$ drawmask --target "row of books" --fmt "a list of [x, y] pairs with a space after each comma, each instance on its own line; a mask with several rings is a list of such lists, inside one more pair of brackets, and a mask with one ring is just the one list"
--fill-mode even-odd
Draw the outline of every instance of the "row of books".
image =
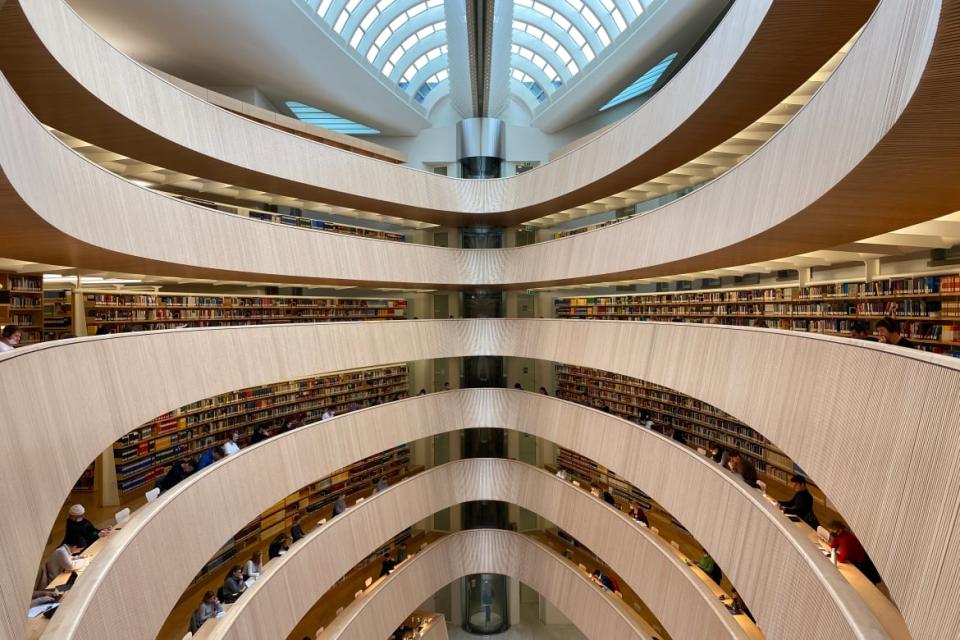
[[[405, 475], [410, 461], [410, 450], [408, 445], [402, 445], [357, 462], [295, 492], [264, 511], [259, 517], [247, 524], [236, 533], [201, 570], [194, 579], [193, 583], [199, 582], [238, 554], [250, 548], [270, 542], [278, 535], [291, 527], [294, 516], [307, 516], [331, 505], [342, 495], [351, 505], [359, 493], [367, 493], [376, 478], [383, 477], [393, 484]], [[382, 549], [409, 539], [409, 529], [386, 544]]]
[[247, 441], [253, 434], [255, 426], [282, 427], [294, 417], [301, 417], [307, 422], [319, 419], [324, 410], [340, 413], [405, 396], [407, 392], [407, 366], [403, 364], [368, 369], [341, 372], [234, 391], [199, 401], [170, 412], [132, 430], [113, 444], [115, 462], [120, 492], [126, 493], [146, 487], [165, 474], [173, 462], [187, 456], [196, 455], [213, 446], [220, 446], [233, 431], [239, 432], [241, 442]]
[[936, 275], [916, 277], [883, 279], [866, 282], [856, 282], [809, 286], [801, 288], [800, 298], [843, 297], [872, 297], [921, 295], [941, 293], [960, 293], [960, 275]]
[[692, 447], [708, 448], [714, 446], [738, 450], [750, 457], [759, 471], [764, 472], [771, 467], [776, 467], [785, 472], [792, 470], [792, 462], [755, 430], [712, 406], [673, 390], [633, 378], [599, 370], [562, 364], [556, 364], [557, 396], [589, 406], [606, 407], [614, 414], [639, 423], [652, 419], [656, 429], [668, 434], [678, 430], [683, 435], [674, 437]]
[[304, 228], [308, 228], [348, 235], [403, 242], [406, 237], [402, 234], [335, 223], [298, 216], [250, 210], [247, 213], [247, 217], [260, 220]]
[[29, 276], [11, 275], [9, 278], [9, 289], [14, 290], [26, 290], [33, 291], [40, 293], [42, 289], [42, 278], [37, 276]]
[[304, 307], [331, 308], [405, 308], [407, 303], [405, 299], [359, 298], [348, 298], [301, 296], [216, 296], [192, 294], [133, 293], [121, 292], [91, 292], [84, 295], [85, 304], [94, 307], [113, 306], [148, 307]]

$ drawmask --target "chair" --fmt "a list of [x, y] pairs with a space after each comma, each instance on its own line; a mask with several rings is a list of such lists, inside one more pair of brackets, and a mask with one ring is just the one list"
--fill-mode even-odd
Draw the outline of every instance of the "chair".
[[152, 502], [157, 499], [160, 493], [160, 488], [156, 487], [145, 493], [145, 495], [148, 503]]
[[122, 524], [125, 520], [129, 518], [131, 511], [129, 507], [123, 509], [115, 514], [115, 520], [117, 525]]

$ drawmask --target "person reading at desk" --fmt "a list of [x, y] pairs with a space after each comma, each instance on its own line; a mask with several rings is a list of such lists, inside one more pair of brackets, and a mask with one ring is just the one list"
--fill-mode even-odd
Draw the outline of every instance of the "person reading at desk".
[[878, 571], [857, 538], [841, 520], [833, 520], [827, 528], [831, 535], [829, 544], [832, 549], [836, 549], [836, 558], [838, 563], [849, 563], [856, 567], [872, 582], [876, 585], [881, 585], [882, 579]]
[[244, 573], [247, 578], [258, 578], [262, 572], [262, 552], [256, 550], [246, 564]]
[[268, 547], [268, 559], [272, 559], [285, 554], [289, 550], [290, 544], [290, 537], [285, 533], [280, 533]]
[[813, 499], [812, 495], [807, 488], [807, 480], [801, 475], [796, 474], [791, 477], [789, 485], [795, 492], [791, 500], [778, 502], [780, 509], [787, 515], [793, 515], [809, 525], [811, 528], [816, 529], [819, 525], [819, 521], [813, 511]]
[[225, 579], [222, 589], [224, 603], [230, 604], [236, 601], [247, 588], [246, 584], [244, 583], [243, 572], [242, 568], [238, 565], [234, 565]]
[[78, 571], [84, 567], [86, 563], [85, 559], [76, 557], [85, 547], [77, 544], [65, 542], [55, 549], [46, 562], [44, 566], [45, 576], [47, 583], [52, 582], [60, 573]]
[[347, 510], [347, 505], [343, 495], [338, 495], [337, 499], [334, 504], [332, 516], [336, 516], [342, 513]]
[[85, 517], [85, 508], [79, 504], [74, 504], [69, 510], [64, 539], [64, 542], [84, 548], [92, 544], [99, 538], [110, 534], [110, 528], [98, 529]]
[[211, 591], [207, 591], [204, 595], [202, 601], [191, 617], [189, 628], [191, 633], [197, 633], [204, 622], [209, 619], [218, 616], [224, 612], [222, 605], [217, 598], [215, 593]]
[[393, 557], [391, 553], [387, 553], [384, 558], [381, 565], [381, 569], [379, 577], [382, 577], [388, 575], [393, 571], [397, 564]]

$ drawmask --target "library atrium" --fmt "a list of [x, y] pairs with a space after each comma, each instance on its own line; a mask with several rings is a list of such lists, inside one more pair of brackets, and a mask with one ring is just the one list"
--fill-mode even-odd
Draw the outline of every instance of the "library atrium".
[[960, 634], [960, 295], [960, 0], [0, 0], [0, 592], [0, 640], [464, 640], [956, 640]]

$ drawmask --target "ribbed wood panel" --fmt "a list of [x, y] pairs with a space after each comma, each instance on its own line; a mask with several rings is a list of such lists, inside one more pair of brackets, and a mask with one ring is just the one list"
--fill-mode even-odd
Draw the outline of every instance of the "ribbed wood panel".
[[[0, 573], [6, 624], [15, 638], [22, 627], [22, 609], [51, 523], [76, 478], [93, 458], [131, 427], [178, 406], [230, 390], [328, 371], [418, 359], [496, 354], [543, 359], [608, 370], [656, 382], [709, 402], [762, 432], [814, 477], [854, 528], [885, 577], [915, 638], [950, 638], [960, 613], [951, 603], [960, 577], [937, 559], [956, 555], [954, 511], [960, 474], [957, 470], [960, 363], [948, 358], [844, 339], [765, 330], [668, 323], [490, 319], [224, 328], [129, 334], [43, 344], [0, 357], [0, 428], [8, 445], [0, 450], [0, 508], [17, 527], [0, 530], [8, 569]], [[631, 468], [645, 448], [625, 440], [598, 440], [585, 434], [569, 440], [558, 425], [540, 435], [594, 458], [650, 493], [689, 527], [734, 578], [767, 634], [786, 638], [790, 629], [807, 637], [841, 637], [814, 633], [811, 626], [835, 629], [843, 615], [820, 586], [826, 578], [800, 578], [829, 568], [823, 560], [800, 560], [809, 569], [788, 569], [783, 557], [764, 563], [752, 561], [757, 550], [774, 548], [768, 527], [713, 511], [683, 507], [702, 488], [685, 475], [658, 472], [647, 478]], [[18, 389], [42, 385], [58, 389], [61, 402], [38, 405]], [[500, 426], [495, 401], [471, 407], [479, 425]], [[541, 411], [516, 427], [528, 431], [541, 415], [560, 425], [566, 412]], [[389, 447], [393, 442], [375, 433], [367, 439], [370, 453]], [[758, 520], [772, 520], [778, 529], [786, 525], [773, 513]], [[759, 497], [744, 490], [741, 494], [763, 506]], [[401, 403], [388, 407], [390, 414], [403, 411]], [[662, 465], [654, 458], [650, 472]]]
[[[508, 502], [534, 512], [563, 528], [607, 562], [656, 614], [674, 639], [746, 638], [741, 628], [698, 578], [673, 553], [661, 539], [615, 509], [549, 473], [520, 462], [500, 459], [472, 459], [448, 463], [417, 475], [373, 497], [311, 533], [284, 556], [268, 564], [265, 573], [214, 627], [208, 638], [253, 639], [287, 636], [314, 604], [319, 594], [325, 593], [338, 578], [393, 535], [444, 508], [467, 501], [490, 500]], [[242, 465], [251, 473], [264, 461], [249, 455]]]
[[[643, 488], [681, 520], [716, 557], [758, 615], [767, 634], [782, 630], [782, 637], [790, 637], [790, 620], [803, 621], [817, 612], [818, 623], [800, 625], [806, 637], [843, 638], [848, 624], [859, 629], [873, 629], [877, 625], [858, 597], [800, 533], [754, 492], [746, 489], [706, 461], [662, 437], [605, 414], [543, 396], [492, 390], [427, 396], [336, 418], [337, 431], [321, 430], [309, 432], [313, 445], [284, 443], [284, 453], [271, 462], [256, 463], [250, 475], [226, 464], [212, 496], [185, 483], [171, 496], [186, 495], [182, 499], [157, 502], [139, 514], [98, 557], [95, 581], [85, 576], [49, 629], [53, 637], [96, 637], [104, 628], [117, 628], [129, 633], [145, 624], [158, 625], [195, 573], [230, 535], [271, 504], [328, 472], [390, 447], [458, 427], [498, 426], [531, 432], [588, 455]], [[460, 327], [478, 330], [474, 353], [485, 353], [504, 336], [497, 332], [508, 324], [497, 322], [401, 323], [407, 325]], [[177, 550], [180, 563], [159, 577], [139, 571], [141, 557], [166, 546]], [[109, 604], [117, 598], [144, 598], [143, 607], [119, 610]], [[210, 518], [200, 515], [211, 501], [234, 505]], [[742, 566], [743, 546], [764, 550]], [[289, 473], [277, 477], [265, 471], [280, 463]], [[613, 434], [596, 447], [596, 434], [610, 429]], [[261, 497], [254, 499], [248, 479], [253, 476]], [[728, 522], [734, 535], [717, 528], [717, 522]], [[534, 322], [534, 326], [562, 326], [563, 322]], [[794, 592], [799, 584], [805, 597], [799, 600]], [[430, 341], [438, 345], [444, 340], [435, 333]], [[157, 609], [155, 622], [144, 610]], [[183, 519], [191, 520], [190, 529], [179, 526]], [[765, 568], [775, 565], [783, 571], [770, 573]], [[309, 464], [292, 464], [290, 460], [306, 460]], [[130, 581], [143, 579], [142, 589]], [[705, 489], [715, 484], [718, 495]], [[342, 345], [356, 342], [344, 337]]]
[[[877, 0], [849, 0], [839, 7], [831, 0], [781, 1], [755, 0], [732, 7], [716, 30], [673, 80], [638, 110], [596, 138], [552, 162], [520, 176], [486, 181], [460, 180], [383, 163], [279, 132], [214, 106], [151, 73], [106, 43], [61, 0], [10, 2], [3, 12], [0, 63], [43, 121], [110, 150], [182, 172], [240, 186], [353, 208], [459, 226], [463, 224], [514, 224], [625, 190], [666, 172], [703, 153], [751, 123], [800, 85], [843, 45], [863, 23]], [[790, 48], [791, 56], [771, 55], [785, 47]]]
[[[960, 54], [960, 38], [956, 38], [960, 2], [928, 0], [906, 3], [889, 1], [880, 6], [843, 62], [802, 111], [752, 157], [720, 179], [667, 206], [612, 227], [522, 248], [468, 251], [386, 243], [282, 227], [207, 211], [136, 188], [86, 163], [27, 120], [13, 94], [3, 99], [12, 124], [3, 128], [3, 165], [10, 185], [2, 202], [12, 217], [0, 232], [13, 257], [128, 272], [267, 281], [453, 285], [496, 284], [518, 286], [595, 281], [680, 273], [776, 258], [860, 239], [954, 211], [960, 204], [960, 181], [947, 179], [940, 169], [960, 162], [960, 107], [947, 96], [960, 92], [960, 78], [952, 63]], [[61, 179], [61, 189], [51, 190], [35, 176], [52, 174]], [[366, 182], [389, 183], [370, 174]]]
[[365, 596], [351, 604], [317, 637], [323, 640], [348, 639], [368, 640], [388, 636], [410, 612], [439, 589], [462, 576], [479, 573], [494, 573], [513, 577], [530, 586], [562, 611], [585, 636], [593, 640], [651, 639], [621, 601], [597, 588], [585, 574], [544, 545], [521, 534], [500, 530], [471, 530], [451, 534], [434, 543], [402, 566]]

